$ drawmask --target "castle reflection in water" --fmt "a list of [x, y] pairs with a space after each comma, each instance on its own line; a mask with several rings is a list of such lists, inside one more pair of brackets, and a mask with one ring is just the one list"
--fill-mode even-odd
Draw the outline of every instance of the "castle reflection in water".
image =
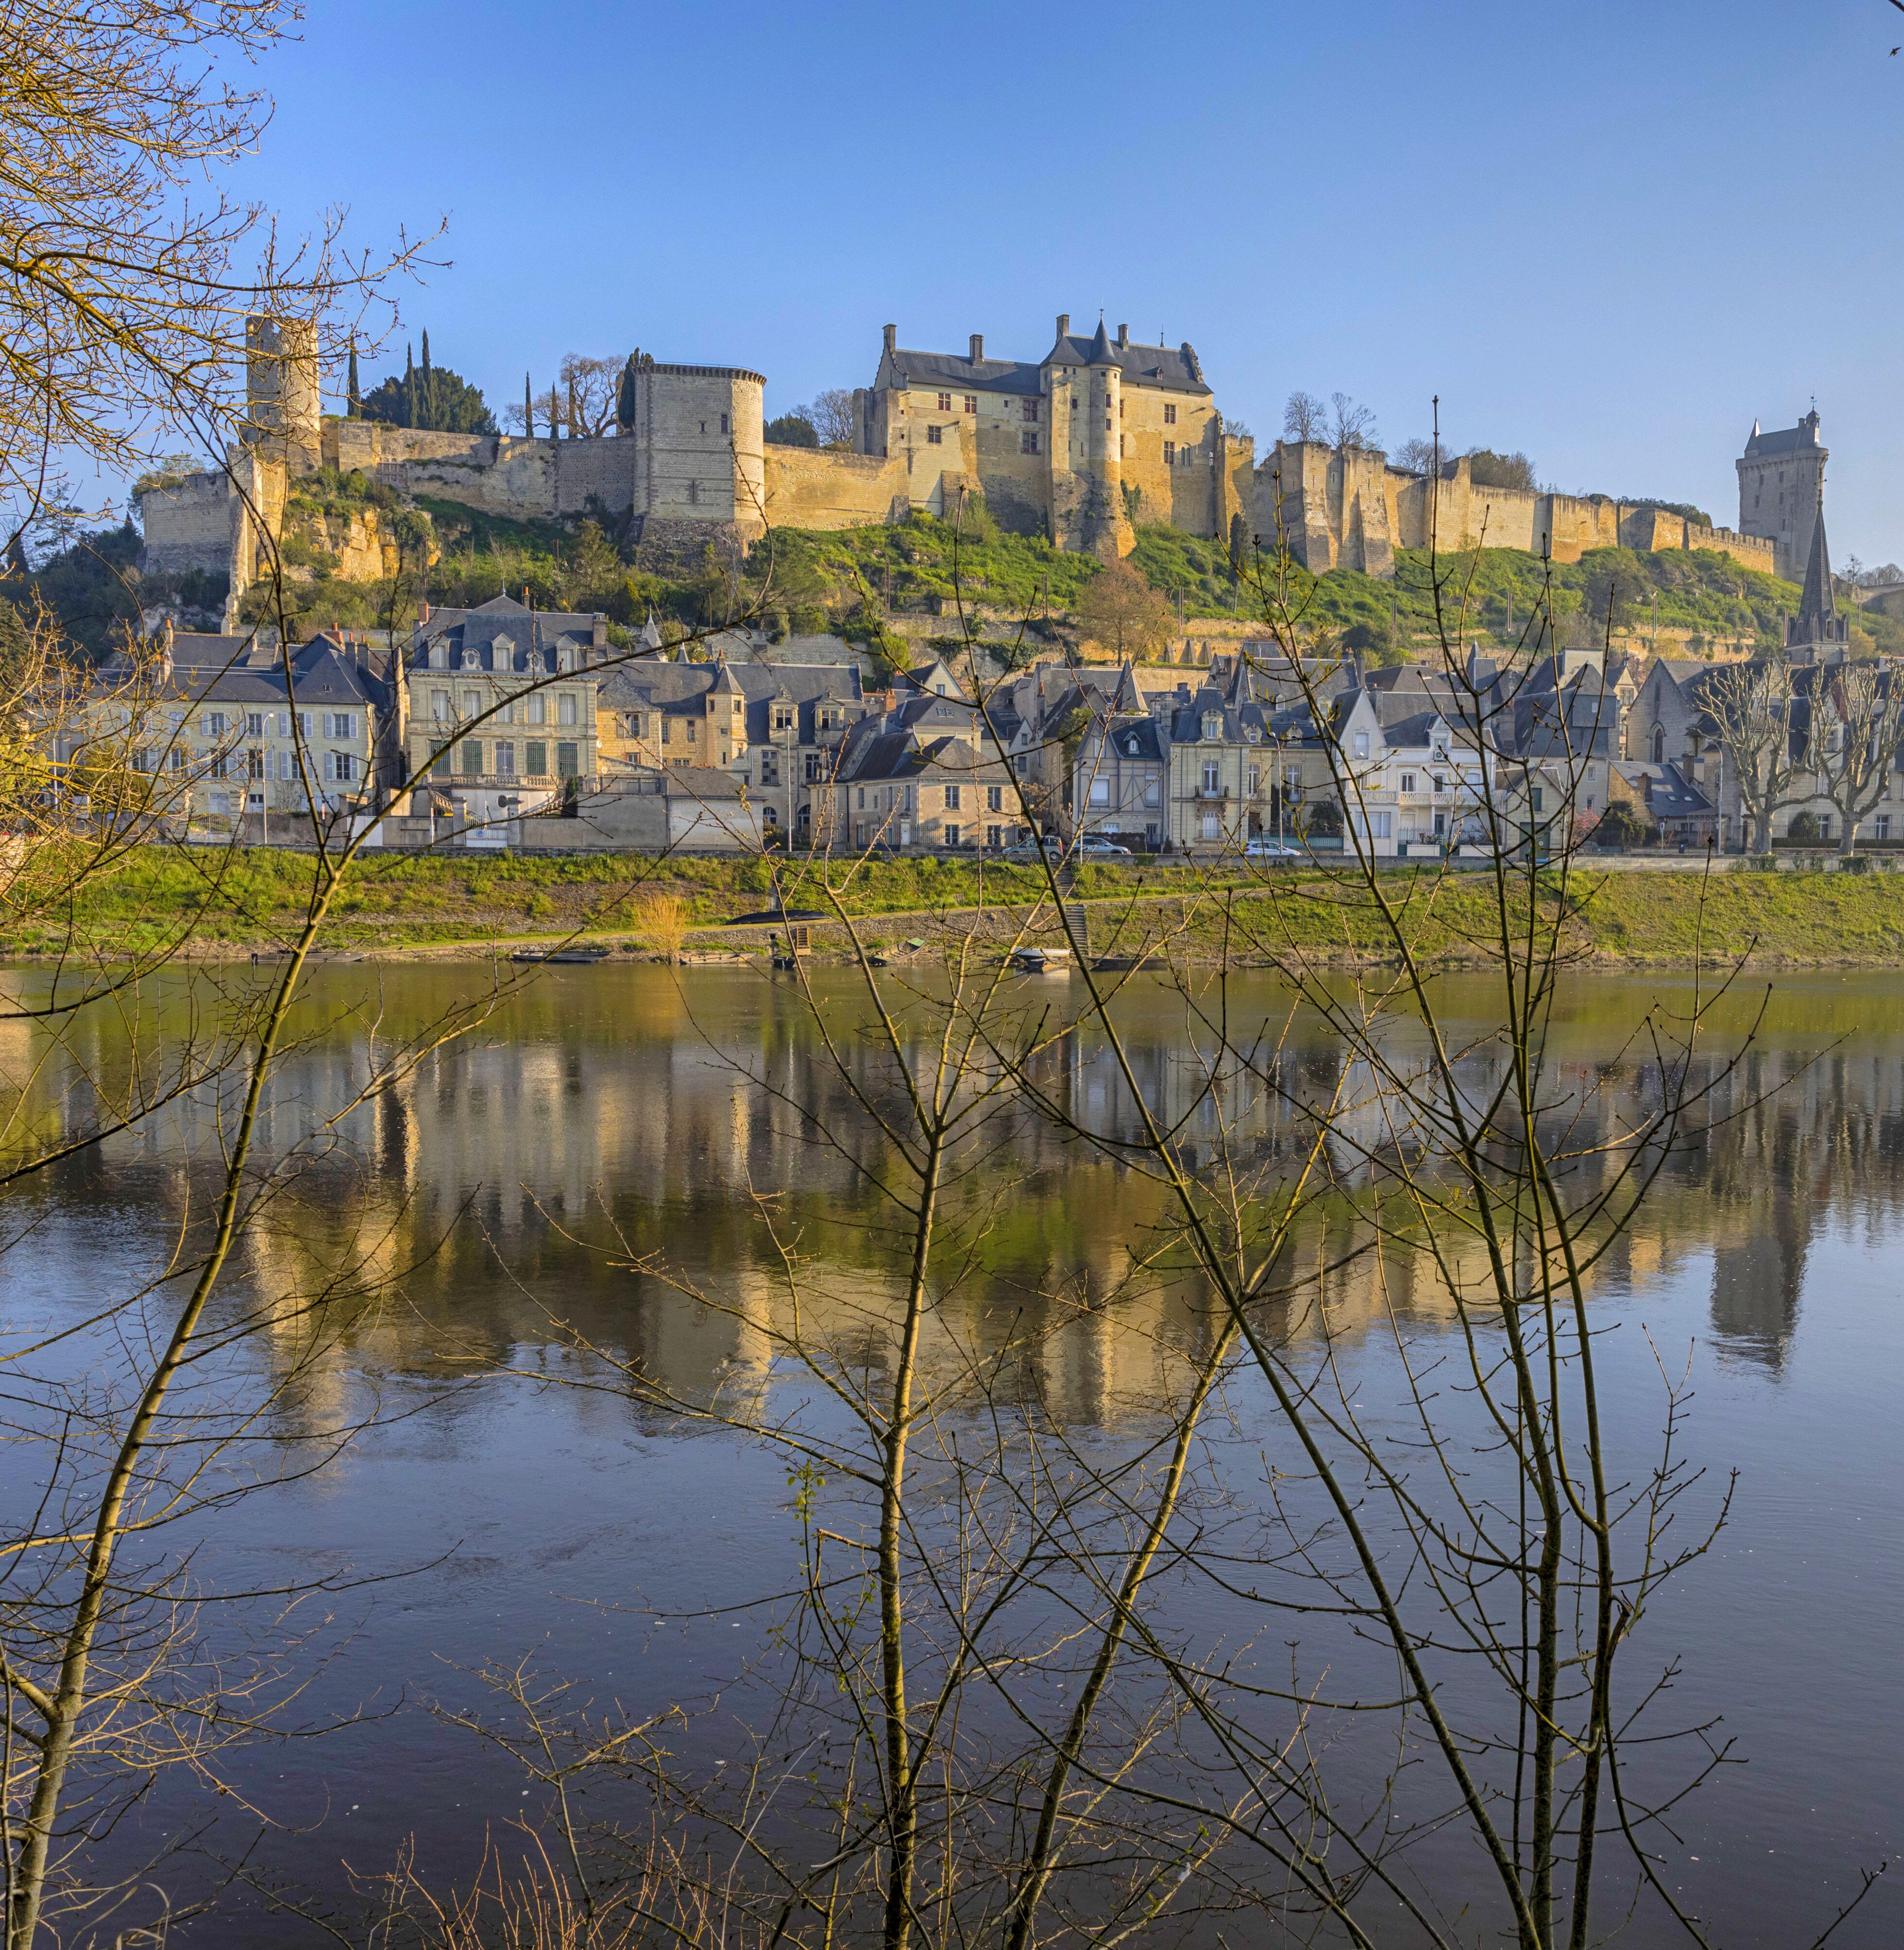
[[[321, 1134], [245, 1241], [243, 1283], [259, 1301], [283, 1306], [287, 1361], [313, 1330], [298, 1300], [331, 1279], [384, 1289], [339, 1341], [329, 1366], [446, 1375], [515, 1362], [574, 1332], [630, 1357], [684, 1394], [761, 1372], [767, 1353], [759, 1326], [787, 1306], [786, 1272], [763, 1215], [798, 1250], [808, 1308], [842, 1336], [878, 1313], [896, 1277], [889, 1216], [845, 1154], [879, 1170], [889, 1149], [849, 1083], [877, 1096], [885, 1082], [876, 1041], [861, 1035], [844, 998], [832, 1054], [792, 983], [725, 970], [683, 981], [648, 967], [549, 971], [469, 1034], [440, 1048], [324, 1131], [394, 1046], [437, 1017], [453, 983], [480, 983], [470, 968], [350, 965], [320, 970], [268, 1110], [263, 1138], [273, 1156]], [[1668, 1280], [1706, 1284], [1713, 1334], [1730, 1354], [1778, 1370], [1787, 1355], [1812, 1249], [1825, 1229], [1887, 1218], [1904, 1191], [1904, 1008], [1876, 980], [1797, 977], [1782, 986], [1735, 1073], [1718, 1089], [1634, 1225], [1594, 1268], [1597, 1291], [1644, 1292]], [[956, 1190], [956, 1209], [987, 1226], [976, 1271], [946, 1297], [940, 1333], [968, 1348], [1016, 1336], [1035, 1352], [1025, 1380], [1069, 1419], [1112, 1421], [1150, 1401], [1209, 1329], [1206, 1298], [1195, 1281], [1151, 1265], [1170, 1213], [1150, 1176], [1053, 1122], [1014, 1110]], [[1296, 1167], [1310, 1136], [1303, 1105], [1342, 1082], [1347, 1109], [1331, 1162], [1351, 1190], [1393, 1134], [1388, 1106], [1314, 1023], [1284, 1030], [1285, 1001], [1265, 978], [1231, 985], [1228, 1020], [1261, 1026], [1268, 1056], [1212, 1069], [1182, 999], [1154, 983], [1133, 990], [1119, 1017], [1141, 1087], [1202, 1166], [1228, 1155], [1273, 1188]], [[110, 1207], [125, 1238], [150, 1259], [193, 1213], [212, 1126], [203, 1104], [176, 1107], [58, 1167], [37, 1192], [49, 1224]], [[1657, 1082], [1627, 1030], [1649, 999], [1684, 1004], [1673, 986], [1623, 977], [1580, 982], [1560, 1011], [1552, 1051], [1573, 1148], [1586, 1152], [1644, 1109]], [[1287, 1257], [1292, 1321], [1321, 1306], [1336, 1332], [1356, 1333], [1395, 1311], [1426, 1325], [1449, 1315], [1448, 1294], [1417, 1256], [1348, 1253], [1355, 1223], [1340, 1198], [1320, 1205]], [[122, 1034], [101, 1016], [27, 1083], [21, 1123], [37, 1143], [79, 1129], [128, 1062]], [[1113, 1137], [1130, 1127], [1125, 1087], [1099, 1035], [1081, 1028], [1038, 1059], [1038, 1085], [1078, 1126]], [[1456, 980], [1447, 993], [1457, 1036], [1483, 1030], [1484, 988]], [[14, 1025], [0, 1057], [17, 1080], [46, 1051], [39, 1033]], [[1711, 1063], [1743, 1036], [1749, 1006], [1741, 1001], [1711, 1039]], [[680, 1280], [627, 1270], [629, 1257], [653, 1254]], [[1478, 1086], [1494, 1061], [1483, 1048], [1467, 1066]], [[723, 1304], [705, 1307], [680, 1288], [699, 1285]]]

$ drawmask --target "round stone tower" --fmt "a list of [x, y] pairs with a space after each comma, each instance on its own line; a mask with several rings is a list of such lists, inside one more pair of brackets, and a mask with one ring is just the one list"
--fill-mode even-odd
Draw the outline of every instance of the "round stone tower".
[[1086, 547], [1092, 553], [1113, 561], [1129, 553], [1135, 541], [1122, 494], [1122, 371], [1116, 351], [1100, 319], [1084, 375], [1086, 503], [1083, 526]]

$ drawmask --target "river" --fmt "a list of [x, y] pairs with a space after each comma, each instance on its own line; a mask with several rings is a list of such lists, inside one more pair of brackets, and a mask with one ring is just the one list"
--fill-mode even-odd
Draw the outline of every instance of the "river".
[[[323, 1135], [241, 1244], [224, 1318], [266, 1317], [211, 1365], [224, 1391], [278, 1384], [269, 1418], [229, 1459], [252, 1493], [185, 1518], [152, 1550], [191, 1542], [203, 1640], [257, 1646], [292, 1700], [279, 1719], [314, 1736], [236, 1749], [219, 1762], [266, 1822], [262, 1830], [186, 1774], [168, 1774], [98, 1855], [119, 1866], [190, 1830], [202, 1845], [160, 1872], [183, 1901], [248, 1848], [244, 1878], [177, 1940], [224, 1945], [325, 1940], [268, 1905], [268, 1888], [338, 1920], [409, 1837], [428, 1876], [468, 1877], [499, 1823], [547, 1813], [546, 1790], [461, 1720], [507, 1717], [480, 1668], [529, 1666], [602, 1720], [742, 1698], [774, 1612], [752, 1602], [787, 1588], [799, 1564], [787, 1458], [773, 1447], [633, 1400], [614, 1364], [631, 1363], [683, 1403], [765, 1411], [798, 1383], [773, 1367], [764, 1327], [783, 1322], [789, 1245], [817, 1316], [843, 1342], [890, 1283], [889, 1216], [860, 1176], [882, 1149], [850, 1086], [870, 1059], [845, 975], [830, 1054], [793, 985], [750, 971], [552, 967]], [[1728, 1758], [1657, 1838], [1663, 1875], [1724, 1945], [1807, 1944], [1904, 1837], [1898, 1811], [1904, 1513], [1899, 1246], [1904, 1212], [1904, 992], [1887, 976], [1781, 975], [1701, 1142], [1675, 1159], [1592, 1279], [1613, 1445], [1640, 1457], [1657, 1438], [1666, 1373], [1685, 1372], [1683, 1534], [1713, 1518], [1737, 1472], [1728, 1525], [1651, 1605], [1635, 1658], [1676, 1669], [1666, 1718], [1713, 1725]], [[927, 1351], [928, 1366], [1012, 1347], [1011, 1403], [1034, 1403], [1089, 1457], [1140, 1447], [1212, 1329], [1198, 1283], [1143, 1262], [1168, 1201], [1140, 1172], [1016, 1111], [958, 1186], [959, 1212], [983, 1244]], [[201, 1221], [213, 1129], [194, 1098], [73, 1157], [16, 1195], [1, 1278], [10, 1337], [73, 1327], [132, 1286]], [[472, 964], [354, 963], [316, 970], [265, 1122], [267, 1153], [285, 1157], [360, 1089], [373, 1061], [482, 986]], [[1318, 1276], [1349, 1391], [1379, 1416], [1402, 1395], [1396, 1321], [1417, 1365], [1459, 1338], [1428, 1281], [1364, 1257]], [[1272, 1175], [1301, 1154], [1301, 1129], [1273, 1093], [1208, 1097], [1181, 999], [1146, 978], [1120, 1013], [1139, 1074], [1158, 1102], [1244, 1135]], [[1644, 1064], [1627, 1036], [1649, 1003], [1685, 1004], [1677, 977], [1580, 977], [1564, 989], [1551, 1034], [1557, 1073], [1617, 1104]], [[37, 1143], [83, 1122], [93, 1084], [126, 1074], [126, 1030], [101, 1021], [59, 1051], [18, 1024], [0, 1046]], [[1233, 1525], [1277, 1434], [1262, 1391], [1240, 1374], [1226, 1392], [1208, 1451]], [[1118, 1116], [1122, 1087], [1100, 1044], [1080, 1036], [1045, 1059], [1044, 1082], [1081, 1121]], [[1172, 1623], [1234, 1646], [1300, 1634], [1182, 1588]], [[1831, 1939], [1845, 1950], [1904, 1936], [1904, 1890], [1882, 1885]], [[735, 1750], [726, 1708], [680, 1730], [679, 1765], [705, 1773]], [[114, 1359], [97, 1330], [80, 1332], [35, 1372], [74, 1385]], [[23, 1442], [0, 1454], [9, 1530], [36, 1494], [43, 1457]], [[1299, 1020], [1278, 1058], [1293, 1077], [1327, 1073], [1329, 1039]], [[1253, 977], [1226, 1004], [1281, 1034], [1282, 996]], [[1484, 1027], [1489, 988], [1464, 977], [1445, 990], [1448, 1020]], [[328, 1582], [277, 1628], [275, 1603], [216, 1596]], [[1744, 1037], [1759, 991], [1726, 1005], [1716, 1039]], [[1687, 1940], [1647, 1911], [1626, 1941]], [[294, 1304], [349, 1268], [329, 1310]], [[1426, 1879], [1473, 1873], [1435, 1844]], [[184, 989], [153, 1008], [176, 1042]], [[1345, 1777], [1364, 1792], [1369, 1763], [1349, 1744]]]

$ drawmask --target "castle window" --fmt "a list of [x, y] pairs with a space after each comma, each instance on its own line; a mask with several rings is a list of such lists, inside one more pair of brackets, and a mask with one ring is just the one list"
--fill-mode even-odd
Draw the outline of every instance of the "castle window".
[[942, 430], [938, 425], [929, 425], [926, 430], [927, 444], [942, 444]]
[[1174, 425], [1177, 422], [1177, 408], [1174, 403], [1166, 403], [1163, 408], [1164, 423], [1167, 425]]
[[1168, 441], [1163, 442], [1163, 463], [1166, 466], [1175, 465], [1176, 446], [1174, 442]]
[[963, 411], [969, 415], [975, 415], [977, 410], [976, 396], [967, 395], [963, 397]]
[[723, 436], [728, 435], [730, 431], [729, 415], [724, 413], [720, 416], [720, 431]]
[[1125, 440], [1124, 435], [1119, 435], [1119, 453], [1121, 459], [1125, 456]]
[[1022, 435], [1022, 451], [1027, 454], [1036, 454], [1040, 451], [1038, 432], [1033, 430], [1026, 430]]
[[940, 392], [937, 396], [937, 409], [941, 412], [949, 412], [950, 409], [950, 394], [947, 392]]
[[1022, 414], [1023, 420], [1028, 423], [1037, 423], [1040, 417], [1040, 401], [1034, 398], [1022, 401]]
[[688, 484], [688, 497], [690, 505], [698, 505], [698, 481], [691, 479]]

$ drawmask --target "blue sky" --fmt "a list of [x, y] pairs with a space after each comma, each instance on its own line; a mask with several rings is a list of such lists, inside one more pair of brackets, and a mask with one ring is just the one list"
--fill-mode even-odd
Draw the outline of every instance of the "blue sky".
[[565, 350], [751, 366], [767, 375], [770, 413], [827, 386], [866, 384], [888, 319], [905, 345], [955, 347], [982, 330], [993, 354], [1041, 357], [1059, 310], [1196, 344], [1221, 406], [1268, 443], [1291, 388], [1347, 391], [1372, 407], [1389, 444], [1426, 429], [1435, 394], [1453, 443], [1524, 448], [1560, 488], [1688, 500], [1735, 521], [1734, 460], [1753, 422], [1790, 425], [1815, 397], [1832, 453], [1827, 501], [1835, 556], [1904, 561], [1904, 410], [1896, 377], [1904, 261], [1898, 248], [1904, 15], [1881, 0], [1585, 7], [1186, 5], [963, 6], [409, 4], [319, 0], [299, 45], [266, 63], [278, 117], [241, 182], [293, 220], [340, 201], [366, 241], [447, 219], [446, 266], [405, 300], [405, 332], [428, 326], [434, 352], [502, 403], [519, 397], [525, 368], [546, 388]]

